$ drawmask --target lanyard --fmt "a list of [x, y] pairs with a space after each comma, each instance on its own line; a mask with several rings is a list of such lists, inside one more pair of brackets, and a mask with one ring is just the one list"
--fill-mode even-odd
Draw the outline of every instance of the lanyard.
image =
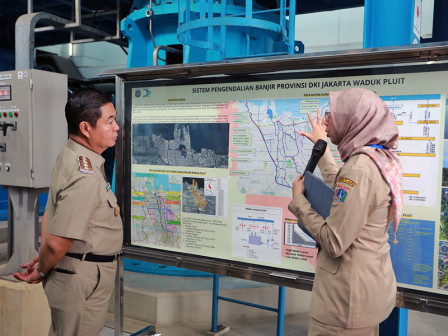
[[368, 146], [381, 149], [386, 149], [388, 148], [382, 145], [372, 144], [370, 145], [365, 145]]
[[[388, 149], [388, 148], [382, 145], [372, 144], [370, 145], [365, 145], [367, 146], [380, 149]], [[344, 164], [348, 159], [348, 158], [344, 161], [343, 160]]]

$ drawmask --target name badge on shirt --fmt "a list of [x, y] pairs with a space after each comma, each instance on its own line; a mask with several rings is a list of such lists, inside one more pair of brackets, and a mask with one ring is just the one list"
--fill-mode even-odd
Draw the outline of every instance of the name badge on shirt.
[[342, 177], [338, 177], [340, 178], [337, 178], [337, 182], [341, 182], [346, 184], [352, 187], [356, 186], [356, 183], [353, 181], [347, 178]]

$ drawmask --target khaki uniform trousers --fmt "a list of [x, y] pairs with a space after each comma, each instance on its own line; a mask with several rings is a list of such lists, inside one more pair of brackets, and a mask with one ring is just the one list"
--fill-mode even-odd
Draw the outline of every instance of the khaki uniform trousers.
[[308, 336], [379, 336], [379, 325], [371, 327], [361, 328], [350, 328], [350, 329], [339, 327], [327, 325], [320, 322], [312, 318], [311, 317], [309, 327]]
[[116, 262], [99, 263], [84, 261], [68, 257], [64, 257], [57, 267], [69, 270], [69, 272], [76, 272], [76, 274], [72, 274], [54, 269], [50, 274], [48, 278], [44, 280], [44, 289], [47, 296], [51, 311], [52, 324], [49, 332], [49, 336], [98, 336], [104, 326], [106, 318], [109, 300], [113, 290], [116, 271]]

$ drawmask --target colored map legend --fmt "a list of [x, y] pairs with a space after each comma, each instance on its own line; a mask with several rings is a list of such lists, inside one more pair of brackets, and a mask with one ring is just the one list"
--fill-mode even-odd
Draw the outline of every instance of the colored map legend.
[[397, 234], [398, 245], [394, 245], [393, 242], [394, 237], [392, 228], [389, 229], [389, 243], [391, 247], [390, 253], [396, 277], [398, 283], [420, 286], [431, 288], [433, 284], [434, 245], [435, 225], [433, 221], [407, 219], [401, 218], [400, 225]]

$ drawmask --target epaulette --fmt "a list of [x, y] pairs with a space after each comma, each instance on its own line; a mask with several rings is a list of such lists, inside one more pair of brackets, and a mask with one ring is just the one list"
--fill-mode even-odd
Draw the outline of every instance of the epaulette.
[[89, 158], [88, 158], [84, 156], [78, 156], [78, 160], [79, 168], [82, 173], [88, 173], [92, 174], [94, 173], [92, 165]]

